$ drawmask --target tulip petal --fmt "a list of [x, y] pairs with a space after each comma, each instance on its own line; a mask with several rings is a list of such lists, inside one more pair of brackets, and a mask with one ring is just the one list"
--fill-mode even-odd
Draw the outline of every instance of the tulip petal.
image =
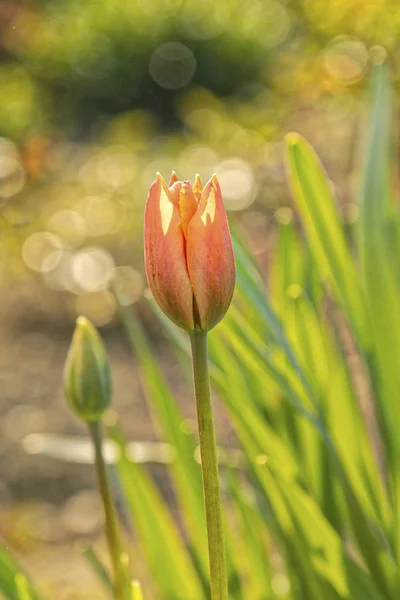
[[200, 202], [201, 194], [203, 189], [203, 185], [199, 174], [196, 174], [195, 181], [192, 188], [195, 195], [198, 203]]
[[175, 171], [172, 171], [172, 172], [168, 185], [168, 187], [170, 187], [175, 183], [179, 180], [178, 179], [177, 175]]
[[187, 226], [186, 253], [188, 270], [200, 319], [200, 327], [205, 330], [211, 329], [222, 319], [231, 301], [235, 283], [235, 266], [233, 250], [228, 223], [217, 178], [214, 176], [204, 187], [197, 212]]
[[181, 222], [184, 234], [186, 239], [187, 231], [187, 227], [190, 221], [198, 209], [198, 202], [192, 189], [192, 187], [189, 182], [182, 182], [180, 189], [179, 202], [179, 206], [181, 217]]
[[150, 188], [145, 210], [144, 236], [146, 273], [149, 285], [155, 299], [165, 314], [179, 326], [188, 331], [193, 330], [193, 294], [186, 264], [184, 235], [182, 230], [180, 213], [176, 195], [171, 193], [162, 177], [157, 174], [157, 178]]

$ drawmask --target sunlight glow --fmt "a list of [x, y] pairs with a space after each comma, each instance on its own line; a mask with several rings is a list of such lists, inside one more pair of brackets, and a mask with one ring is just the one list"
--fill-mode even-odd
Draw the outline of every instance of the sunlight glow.
[[205, 225], [207, 225], [208, 216], [213, 224], [215, 217], [216, 206], [215, 193], [215, 192], [214, 188], [211, 188], [209, 196], [207, 202], [206, 207], [203, 213], [200, 217], [204, 224]]
[[163, 186], [161, 186], [160, 199], [160, 210], [162, 229], [164, 235], [166, 235], [168, 231], [172, 218], [174, 209], [173, 204], [169, 198]]

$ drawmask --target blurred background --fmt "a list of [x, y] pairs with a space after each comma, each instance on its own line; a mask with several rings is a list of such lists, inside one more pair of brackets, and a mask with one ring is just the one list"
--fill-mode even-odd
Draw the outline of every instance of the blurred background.
[[[358, 160], [366, 83], [372, 56], [386, 48], [397, 78], [399, 61], [400, 13], [397, 0], [221, 0], [84, 0], [0, 0], [0, 372], [0, 536], [26, 559], [30, 569], [38, 572], [43, 589], [57, 590], [58, 600], [95, 597], [94, 579], [73, 547], [73, 541], [101, 534], [102, 518], [91, 469], [86, 465], [74, 465], [37, 456], [38, 433], [81, 435], [86, 432], [65, 406], [61, 384], [63, 363], [76, 316], [86, 314], [101, 330], [109, 351], [114, 380], [114, 406], [123, 417], [126, 433], [133, 439], [153, 440], [157, 438], [144, 402], [110, 288], [111, 281], [123, 287], [127, 306], [135, 303], [158, 348], [158, 353], [191, 425], [194, 411], [177, 376], [167, 346], [143, 301], [145, 290], [142, 249], [142, 215], [148, 188], [159, 170], [167, 180], [173, 168], [181, 179], [193, 179], [198, 171], [205, 182], [215, 171], [219, 178], [231, 222], [245, 237], [267, 273], [276, 219], [292, 219], [282, 153], [282, 138], [287, 131], [298, 130], [315, 146], [336, 186], [345, 221], [357, 219], [357, 182], [352, 175]], [[70, 583], [72, 571], [80, 589]]]

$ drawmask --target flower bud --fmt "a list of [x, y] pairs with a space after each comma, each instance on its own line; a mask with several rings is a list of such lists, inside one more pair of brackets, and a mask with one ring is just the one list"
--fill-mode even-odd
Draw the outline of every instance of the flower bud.
[[183, 329], [189, 332], [210, 330], [222, 319], [231, 302], [235, 283], [235, 264], [231, 237], [218, 181], [215, 175], [203, 188], [198, 175], [193, 186], [188, 182], [178, 181], [174, 172], [168, 187], [160, 174], [150, 188], [145, 211], [144, 239], [145, 247], [145, 264], [149, 286], [158, 304], [168, 317]]
[[64, 372], [64, 392], [69, 404], [74, 412], [82, 419], [87, 422], [95, 422], [100, 420], [104, 412], [108, 408], [111, 398], [111, 387], [109, 366], [103, 343], [98, 332], [87, 318], [80, 316], [77, 320], [76, 326], [66, 360]]

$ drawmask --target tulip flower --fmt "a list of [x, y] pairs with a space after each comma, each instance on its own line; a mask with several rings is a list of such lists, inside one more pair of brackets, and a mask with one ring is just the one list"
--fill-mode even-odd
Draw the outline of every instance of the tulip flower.
[[174, 172], [168, 186], [159, 174], [150, 188], [145, 211], [144, 235], [146, 272], [150, 288], [159, 306], [172, 321], [189, 333], [192, 352], [195, 395], [196, 400], [209, 555], [211, 600], [228, 600], [227, 575], [215, 431], [208, 370], [207, 345], [207, 334], [223, 317], [231, 303], [235, 282], [235, 265], [231, 238], [218, 180], [214, 175], [203, 188], [200, 178], [197, 174], [193, 187], [188, 181], [180, 182]]
[[188, 332], [210, 330], [222, 319], [231, 302], [235, 281], [235, 265], [231, 238], [218, 180], [214, 175], [203, 188], [199, 175], [192, 186], [188, 181], [180, 182], [174, 172], [168, 186], [159, 174], [150, 188], [145, 211], [145, 227], [144, 231], [146, 272], [150, 288], [159, 306], [171, 320]]

